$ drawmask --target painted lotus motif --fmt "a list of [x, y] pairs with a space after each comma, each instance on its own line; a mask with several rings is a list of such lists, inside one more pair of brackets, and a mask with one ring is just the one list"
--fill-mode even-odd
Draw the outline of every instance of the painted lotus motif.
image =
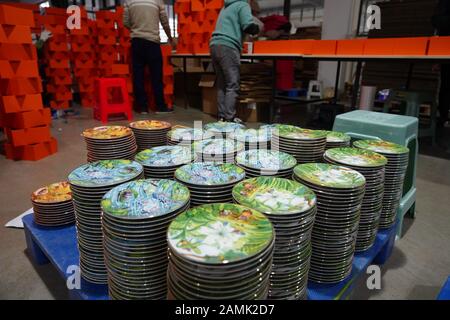
[[155, 120], [139, 120], [141, 121], [137, 121], [130, 123], [130, 127], [132, 128], [146, 130], [156, 130], [167, 129], [171, 127], [171, 124], [167, 122], [163, 121]]
[[140, 175], [143, 171], [142, 165], [134, 161], [126, 160], [103, 160], [86, 164], [77, 168], [69, 174], [68, 179], [71, 184], [84, 187], [97, 187], [110, 185], [128, 181], [133, 179]]
[[193, 147], [195, 152], [199, 153], [208, 154], [228, 154], [240, 151], [244, 148], [244, 144], [228, 139], [209, 139], [205, 140], [199, 141], [193, 143]]
[[201, 129], [193, 128], [176, 128], [171, 130], [168, 134], [168, 135], [171, 140], [180, 141], [196, 141], [204, 139], [208, 139], [211, 138], [212, 134], [208, 132]]
[[386, 165], [387, 161], [386, 157], [380, 154], [367, 150], [348, 147], [343, 148], [334, 148], [330, 149], [325, 152], [325, 156], [330, 159], [339, 163], [349, 165], [357, 166], [370, 167], [381, 166]]
[[145, 166], [156, 167], [167, 167], [181, 165], [186, 164], [192, 162], [195, 158], [195, 153], [190, 150], [189, 148], [180, 146], [161, 146], [148, 149], [144, 150], [140, 152], [136, 155], [135, 160]]
[[335, 143], [344, 142], [349, 142], [351, 139], [351, 137], [344, 133], [340, 132], [333, 131], [329, 131], [327, 134], [327, 142]]
[[361, 187], [365, 184], [365, 177], [357, 171], [341, 166], [319, 163], [300, 164], [294, 168], [294, 174], [301, 179], [315, 185], [333, 188], [345, 188], [349, 189]]
[[286, 170], [294, 167], [297, 163], [296, 159], [292, 156], [287, 153], [271, 150], [258, 149], [260, 150], [250, 150], [241, 152], [237, 154], [236, 161], [237, 163], [244, 166], [256, 169], [277, 170]]
[[287, 179], [267, 177], [259, 177], [242, 181], [233, 188], [233, 198], [240, 204], [267, 214], [279, 214], [277, 215], [300, 213], [311, 210], [316, 205], [316, 197], [313, 191], [307, 187], [297, 182]]
[[137, 218], [149, 218], [162, 216], [173, 212], [183, 207], [188, 203], [190, 195], [189, 190], [182, 184], [172, 180], [164, 179], [158, 180], [149, 179], [145, 180], [137, 180], [122, 184], [114, 188], [105, 194], [101, 202], [102, 209], [105, 213], [116, 216], [130, 219]]
[[38, 203], [56, 203], [71, 200], [72, 198], [71, 192], [70, 185], [67, 181], [62, 181], [64, 182], [59, 182], [51, 184], [47, 186], [40, 188], [32, 193], [31, 200]]
[[131, 129], [123, 126], [101, 126], [99, 127], [98, 127], [87, 129], [83, 131], [82, 136], [93, 139], [113, 139], [127, 136], [131, 134], [133, 134], [132, 133]]
[[241, 124], [236, 123], [232, 122], [220, 121], [219, 122], [215, 122], [206, 124], [203, 129], [210, 131], [220, 133], [229, 133], [233, 132], [238, 129], [245, 129], [245, 126]]
[[310, 140], [325, 139], [327, 135], [327, 131], [318, 130], [304, 129], [293, 125], [277, 124], [273, 130], [273, 134], [282, 138], [294, 139], [303, 140]]
[[179, 215], [170, 225], [168, 231], [168, 241], [172, 250], [186, 259], [209, 264], [224, 264], [231, 263], [255, 256], [264, 251], [273, 240], [273, 229], [271, 223], [263, 214], [243, 206], [231, 204], [209, 204], [193, 208]]
[[381, 153], [388, 154], [402, 154], [409, 153], [409, 149], [407, 147], [387, 141], [379, 140], [358, 140], [353, 143], [353, 146], [363, 149]]
[[177, 169], [174, 176], [179, 180], [189, 184], [198, 185], [218, 185], [229, 184], [243, 180], [245, 176], [245, 171], [241, 168], [233, 164], [227, 163], [221, 164], [210, 162], [203, 162], [199, 163], [193, 163], [185, 165]]
[[271, 129], [266, 128], [268, 129], [239, 129], [231, 133], [230, 132], [229, 138], [237, 140], [241, 142], [248, 143], [269, 142], [271, 139], [272, 132]]

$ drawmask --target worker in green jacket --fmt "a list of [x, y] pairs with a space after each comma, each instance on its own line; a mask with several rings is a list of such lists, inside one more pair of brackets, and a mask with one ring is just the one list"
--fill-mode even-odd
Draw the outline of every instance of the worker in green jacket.
[[244, 33], [255, 35], [259, 33], [259, 28], [253, 18], [249, 4], [246, 0], [225, 0], [224, 6], [221, 11], [217, 20], [215, 30], [210, 41], [210, 49], [213, 65], [216, 75], [216, 82], [218, 94], [218, 112], [219, 120], [241, 123], [243, 121], [236, 117], [236, 101], [238, 96], [240, 85], [240, 56], [242, 48], [242, 39]]

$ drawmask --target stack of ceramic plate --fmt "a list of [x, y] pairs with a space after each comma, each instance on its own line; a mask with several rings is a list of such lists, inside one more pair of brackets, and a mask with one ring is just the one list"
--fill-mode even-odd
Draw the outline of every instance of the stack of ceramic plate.
[[234, 187], [233, 192], [233, 197], [236, 202], [265, 214], [273, 224], [276, 235], [269, 294], [269, 299], [306, 299], [306, 289], [311, 253], [311, 233], [316, 212], [316, 197], [313, 191], [299, 183], [288, 179], [265, 177], [260, 177], [245, 180]]
[[191, 206], [220, 202], [232, 202], [232, 187], [245, 178], [245, 171], [241, 168], [233, 164], [223, 164], [203, 162], [199, 162], [185, 165], [175, 171], [175, 179], [183, 183], [189, 188], [191, 195]]
[[194, 151], [198, 156], [197, 160], [200, 161], [207, 162], [230, 163], [234, 163], [237, 153], [244, 149], [244, 144], [240, 142], [229, 139], [217, 139], [214, 138], [195, 142], [192, 145]]
[[386, 157], [388, 161], [385, 167], [385, 177], [383, 203], [382, 208], [379, 228], [389, 228], [395, 223], [397, 210], [403, 193], [403, 185], [408, 165], [409, 155], [409, 148], [391, 142], [378, 140], [362, 140], [354, 142], [354, 146], [360, 148], [376, 152]]
[[349, 147], [350, 145], [351, 137], [347, 135], [344, 133], [334, 131], [330, 131], [327, 133], [326, 146], [326, 150], [333, 148], [345, 147]]
[[326, 151], [324, 155], [325, 161], [329, 163], [346, 166], [359, 172], [364, 175], [366, 182], [365, 194], [363, 200], [361, 210], [361, 215], [356, 245], [356, 251], [364, 251], [370, 248], [374, 243], [378, 229], [383, 201], [384, 183], [385, 167], [387, 160], [384, 156], [371, 151], [355, 148], [334, 148]]
[[263, 299], [267, 297], [272, 261], [274, 238], [274, 232], [271, 222], [261, 213], [240, 205], [222, 203], [205, 205], [193, 208], [179, 215], [170, 225], [168, 231], [169, 256], [168, 279], [168, 298], [185, 300], [198, 299], [217, 299], [221, 300], [230, 299], [242, 300]]
[[170, 131], [169, 131], [167, 135], [168, 145], [180, 145], [190, 147], [193, 142], [211, 138], [214, 134], [208, 131], [205, 131], [201, 129], [195, 128], [190, 128], [181, 127], [177, 128], [174, 128]]
[[272, 129], [266, 127], [262, 129], [238, 129], [231, 133], [227, 136], [231, 139], [244, 143], [245, 147], [245, 150], [258, 149], [270, 149], [270, 144], [272, 133]]
[[135, 160], [144, 166], [144, 173], [146, 178], [163, 179], [173, 179], [175, 170], [184, 165], [193, 162], [196, 157], [195, 153], [190, 148], [181, 146], [162, 146], [158, 147], [155, 147], [151, 149], [147, 149], [142, 151], [137, 154]]
[[351, 272], [360, 215], [360, 210], [365, 188], [365, 179], [363, 175], [356, 171], [345, 167], [319, 163], [301, 164], [294, 168], [294, 179], [310, 188], [315, 192], [317, 199], [317, 211], [312, 233], [312, 249], [311, 264], [309, 274], [309, 280], [324, 283], [336, 283], [346, 278]]
[[101, 207], [100, 203], [104, 195], [110, 190], [120, 184], [139, 178], [143, 177], [143, 168], [139, 163], [128, 160], [105, 160], [84, 165], [71, 172], [68, 178], [72, 192], [73, 201], [75, 209], [78, 244], [80, 255], [80, 262], [81, 276], [88, 281], [95, 283], [107, 283], [107, 274], [103, 256], [103, 247], [102, 242], [103, 238], [101, 226]]
[[133, 181], [116, 186], [106, 194], [101, 202], [103, 239], [105, 263], [108, 273], [109, 294], [112, 299], [165, 299], [167, 295], [167, 227], [176, 216], [189, 208], [189, 190], [181, 184], [172, 180], [154, 180], [150, 179]]
[[75, 217], [70, 186], [68, 182], [64, 181], [51, 184], [47, 186], [40, 188], [32, 193], [31, 198], [33, 206], [33, 216], [36, 224], [49, 227], [65, 225], [74, 223]]
[[136, 138], [136, 142], [138, 147], [138, 151], [152, 148], [158, 146], [162, 146], [167, 144], [167, 134], [171, 128], [171, 124], [167, 122], [163, 121], [153, 120], [142, 120], [130, 123], [130, 127], [133, 131]]
[[232, 122], [218, 121], [220, 122], [215, 122], [207, 124], [204, 127], [205, 130], [210, 132], [214, 134], [217, 137], [229, 138], [229, 135], [235, 131], [239, 129], [243, 129], [247, 128], [244, 125]]
[[87, 145], [87, 161], [92, 162], [100, 160], [127, 159], [133, 159], [136, 153], [137, 148], [135, 138], [132, 131], [128, 128], [123, 126], [102, 126], [84, 130], [82, 135], [83, 135]]
[[267, 150], [263, 149], [261, 150], [249, 150], [240, 152], [236, 157], [236, 164], [245, 170], [247, 177], [268, 176], [287, 178], [291, 179], [293, 170], [297, 163], [296, 159], [292, 156], [286, 153], [272, 150]]
[[272, 149], [288, 153], [295, 157], [298, 163], [318, 162], [322, 161], [322, 157], [325, 150], [327, 133], [324, 131], [304, 129], [295, 126], [287, 125], [276, 125], [272, 133], [272, 139], [271, 143]]

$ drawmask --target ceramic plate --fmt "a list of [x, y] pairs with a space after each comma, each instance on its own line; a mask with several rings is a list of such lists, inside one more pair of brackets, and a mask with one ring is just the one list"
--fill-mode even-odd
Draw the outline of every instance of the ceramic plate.
[[132, 134], [132, 130], [128, 128], [123, 126], [99, 126], [101, 127], [97, 127], [84, 130], [82, 134], [84, 137], [92, 139], [115, 139], [127, 136]]
[[325, 139], [327, 135], [327, 131], [305, 129], [298, 127], [290, 125], [279, 124], [275, 126], [273, 134], [282, 138], [297, 140], [314, 140]]
[[53, 203], [57, 203], [71, 200], [72, 198], [71, 194], [70, 185], [67, 181], [62, 181], [64, 182], [59, 182], [51, 184], [47, 186], [40, 188], [32, 193], [31, 198], [33, 202], [46, 204]]
[[130, 123], [130, 127], [134, 129], [151, 130], [158, 130], [169, 129], [171, 126], [171, 124], [167, 122], [163, 121], [155, 120], [139, 120], [141, 121], [137, 121]]
[[387, 164], [387, 159], [383, 155], [376, 153], [372, 151], [355, 148], [346, 147], [348, 148], [335, 148], [327, 150], [324, 155], [326, 157], [333, 161], [343, 164], [361, 167], [376, 167], [383, 166]]
[[236, 162], [241, 165], [255, 169], [268, 170], [285, 170], [292, 169], [297, 163], [296, 159], [292, 156], [286, 153], [277, 151], [269, 150], [262, 150], [251, 150], [238, 153], [236, 157]]
[[241, 124], [230, 122], [218, 121], [220, 122], [215, 122], [207, 124], [204, 127], [205, 130], [218, 133], [229, 133], [233, 132], [238, 129], [245, 129], [245, 126]]
[[190, 185], [205, 186], [216, 186], [227, 185], [241, 181], [245, 176], [245, 171], [234, 164], [224, 163], [226, 164], [220, 164], [204, 162], [197, 163], [186, 164], [175, 171], [175, 177], [179, 180]]
[[328, 131], [327, 136], [327, 140], [326, 138], [327, 143], [339, 143], [350, 142], [351, 138], [351, 137], [344, 133], [340, 132], [332, 131]]
[[379, 140], [358, 140], [353, 143], [353, 146], [362, 149], [378, 152], [382, 154], [397, 155], [405, 154], [409, 153], [409, 149], [407, 147], [387, 141]]
[[209, 139], [205, 140], [199, 141], [193, 143], [193, 148], [195, 152], [209, 155], [214, 154], [218, 155], [219, 154], [231, 154], [239, 151], [244, 148], [244, 144], [228, 139]]
[[136, 155], [135, 160], [144, 166], [151, 167], [168, 167], [177, 166], [189, 163], [195, 160], [195, 153], [190, 150], [189, 148], [180, 146], [161, 146], [150, 149], [144, 150], [140, 152]]

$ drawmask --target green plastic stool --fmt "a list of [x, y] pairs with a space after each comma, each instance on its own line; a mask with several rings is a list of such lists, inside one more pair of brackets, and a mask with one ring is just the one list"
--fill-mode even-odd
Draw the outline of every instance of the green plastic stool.
[[403, 190], [403, 195], [397, 213], [397, 237], [401, 237], [402, 233], [402, 225], [405, 214], [409, 212], [410, 217], [415, 217], [416, 185], [416, 173], [418, 154], [418, 119], [415, 117], [367, 111], [358, 110], [342, 114], [337, 116], [335, 120], [333, 130], [346, 133], [354, 139], [378, 139], [390, 141], [408, 147], [410, 151], [409, 158], [409, 163], [406, 174]]

